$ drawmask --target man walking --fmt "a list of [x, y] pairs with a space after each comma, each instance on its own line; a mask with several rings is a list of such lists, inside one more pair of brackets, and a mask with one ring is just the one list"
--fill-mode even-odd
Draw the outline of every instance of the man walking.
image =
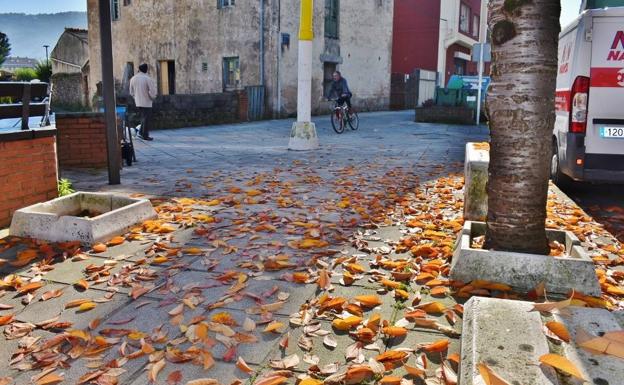
[[141, 116], [141, 129], [139, 134], [139, 138], [150, 141], [154, 139], [148, 135], [151, 127], [153, 101], [157, 95], [156, 82], [147, 75], [148, 69], [148, 65], [144, 63], [139, 66], [139, 71], [137, 75], [133, 76], [130, 82], [130, 95], [134, 98], [136, 107], [139, 109]]

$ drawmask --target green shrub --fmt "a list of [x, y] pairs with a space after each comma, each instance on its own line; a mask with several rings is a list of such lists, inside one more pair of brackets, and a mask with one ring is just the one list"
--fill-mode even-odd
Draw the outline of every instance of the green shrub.
[[75, 192], [72, 187], [72, 183], [70, 180], [66, 179], [60, 179], [57, 184], [59, 197], [69, 195]]
[[49, 61], [39, 61], [36, 66], [34, 70], [36, 74], [36, 78], [43, 82], [49, 83], [52, 72], [51, 62]]
[[37, 79], [37, 74], [34, 69], [30, 68], [20, 68], [16, 70], [15, 69], [14, 76], [15, 80], [28, 82], [32, 80]]

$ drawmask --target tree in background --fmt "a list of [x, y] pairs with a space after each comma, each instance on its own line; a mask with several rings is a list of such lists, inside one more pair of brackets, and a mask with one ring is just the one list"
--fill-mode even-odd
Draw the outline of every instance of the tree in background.
[[540, 254], [549, 254], [549, 247], [545, 230], [546, 208], [551, 150], [551, 138], [555, 118], [554, 101], [556, 79], [560, 7], [560, 0], [490, 0], [489, 5], [489, 27], [491, 34], [493, 57], [491, 75], [492, 80], [487, 97], [487, 108], [489, 117], [491, 142], [488, 189], [488, 204], [486, 248]]
[[52, 73], [52, 68], [51, 63], [48, 59], [48, 61], [43, 60], [39, 62], [38, 62], [34, 69], [36, 74], [36, 78], [43, 82], [49, 83]]
[[0, 33], [0, 67], [4, 63], [5, 59], [9, 56], [11, 48], [7, 35], [1, 32]]

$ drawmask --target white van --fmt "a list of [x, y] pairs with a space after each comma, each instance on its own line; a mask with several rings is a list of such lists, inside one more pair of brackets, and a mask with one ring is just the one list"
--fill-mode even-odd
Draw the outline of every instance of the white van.
[[557, 89], [555, 100], [556, 118], [552, 140], [553, 153], [551, 167], [551, 177], [554, 182], [561, 185], [570, 180], [604, 183], [624, 183], [624, 6], [600, 9], [587, 9], [570, 25], [563, 29], [559, 37]]

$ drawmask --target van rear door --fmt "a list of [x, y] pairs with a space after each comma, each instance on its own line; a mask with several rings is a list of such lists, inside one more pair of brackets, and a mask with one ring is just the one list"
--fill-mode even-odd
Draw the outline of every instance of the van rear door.
[[586, 149], [586, 154], [624, 154], [624, 16], [597, 16], [593, 18], [593, 27], [591, 33], [592, 47], [587, 128], [585, 141]]

